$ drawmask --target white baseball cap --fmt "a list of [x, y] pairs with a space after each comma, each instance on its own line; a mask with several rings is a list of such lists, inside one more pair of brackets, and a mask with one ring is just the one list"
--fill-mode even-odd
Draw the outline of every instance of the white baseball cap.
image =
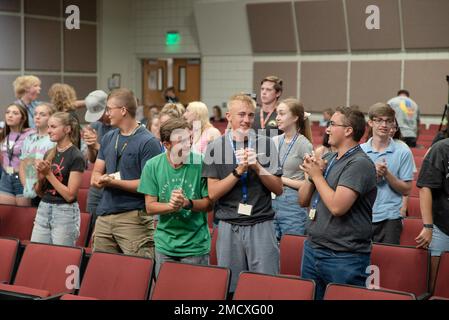
[[96, 90], [88, 94], [89, 95], [85, 99], [85, 103], [87, 111], [85, 115], [85, 120], [88, 122], [94, 122], [99, 120], [103, 115], [106, 109], [107, 93], [101, 90]]

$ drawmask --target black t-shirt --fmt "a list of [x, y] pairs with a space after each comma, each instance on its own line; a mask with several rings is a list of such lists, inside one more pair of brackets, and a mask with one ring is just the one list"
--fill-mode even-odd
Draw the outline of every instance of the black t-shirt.
[[[250, 169], [248, 172], [248, 204], [253, 205], [251, 216], [247, 216], [238, 214], [238, 208], [243, 199], [242, 182], [238, 181], [235, 186], [215, 203], [215, 215], [217, 219], [238, 225], [252, 225], [273, 219], [274, 215], [271, 200], [271, 192], [265, 187], [256, 173]], [[224, 179], [237, 167], [233, 149], [228, 135], [224, 135], [210, 143], [206, 151], [202, 173], [203, 177], [209, 178]], [[273, 141], [265, 136], [258, 136], [253, 138], [251, 147], [256, 149], [259, 163], [269, 172], [277, 176], [282, 176], [282, 170], [280, 169], [278, 153]], [[236, 149], [240, 149], [244, 146], [238, 145]], [[245, 143], [244, 147], [249, 146]]]
[[[84, 158], [80, 150], [74, 146], [73, 146], [61, 153], [57, 152], [52, 162], [51, 169], [56, 178], [63, 184], [67, 186], [68, 184], [70, 173], [73, 171], [84, 172], [85, 165]], [[42, 201], [49, 203], [58, 204], [63, 204], [68, 203], [54, 188], [47, 180], [43, 187], [44, 197], [43, 195]], [[76, 198], [73, 202], [77, 202]]]
[[277, 120], [276, 122], [277, 113], [275, 109], [271, 114], [267, 120], [267, 116], [270, 114], [269, 113], [263, 112], [264, 119], [265, 123], [265, 129], [262, 129], [261, 122], [260, 112], [261, 108], [256, 108], [255, 115], [255, 117], [253, 127], [256, 131], [257, 134], [263, 134], [272, 138], [283, 133], [283, 131], [278, 129]]
[[444, 233], [449, 236], [449, 139], [444, 139], [433, 145], [428, 154], [424, 159], [419, 175], [417, 185], [419, 188], [426, 187], [430, 188], [432, 192], [432, 214], [434, 224]]

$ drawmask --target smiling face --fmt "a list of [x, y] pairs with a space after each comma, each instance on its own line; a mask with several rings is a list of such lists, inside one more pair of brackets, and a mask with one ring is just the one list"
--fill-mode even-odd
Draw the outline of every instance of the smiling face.
[[284, 103], [280, 103], [278, 107], [277, 108], [277, 115], [276, 119], [278, 126], [279, 130], [285, 131], [293, 127], [296, 129], [297, 126], [298, 116], [293, 116], [293, 115], [289, 107]]
[[338, 148], [345, 139], [351, 134], [352, 128], [345, 124], [345, 116], [339, 112], [335, 112], [331, 118], [330, 123], [325, 132], [329, 135], [328, 143], [332, 146]]
[[243, 135], [247, 135], [249, 131], [252, 127], [254, 122], [255, 110], [254, 106], [250, 104], [239, 100], [235, 100], [230, 103], [229, 110], [226, 114], [228, 122], [230, 123], [232, 130], [236, 131]]
[[394, 118], [389, 117], [385, 116], [381, 116], [379, 117], [374, 117], [371, 121], [371, 118], [368, 122], [369, 126], [372, 128], [373, 132], [373, 136], [377, 136], [381, 138], [384, 138], [389, 137], [397, 131], [395, 129], [392, 133], [392, 128], [393, 128], [395, 124], [394, 122]]
[[70, 127], [68, 126], [64, 126], [59, 119], [58, 119], [54, 117], [50, 117], [48, 121], [48, 133], [51, 141], [56, 142], [62, 141], [70, 132]]

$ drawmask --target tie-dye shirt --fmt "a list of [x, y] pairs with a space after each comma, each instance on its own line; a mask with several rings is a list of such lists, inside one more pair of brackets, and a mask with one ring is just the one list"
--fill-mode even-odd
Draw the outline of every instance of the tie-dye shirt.
[[20, 159], [21, 161], [25, 161], [25, 176], [24, 197], [29, 198], [33, 198], [37, 196], [33, 188], [34, 185], [37, 181], [37, 173], [34, 164], [36, 159], [42, 160], [46, 152], [55, 146], [55, 143], [51, 141], [48, 135], [39, 135], [35, 133], [28, 136], [23, 143], [22, 152]]
[[[1, 144], [0, 149], [2, 153], [3, 159], [3, 163], [2, 161], [3, 168], [12, 167], [16, 173], [18, 172], [20, 163], [20, 158], [24, 141], [28, 136], [35, 131], [32, 129], [25, 129], [22, 133], [14, 132], [9, 133]], [[9, 159], [8, 146], [12, 151], [12, 155], [11, 160]]]

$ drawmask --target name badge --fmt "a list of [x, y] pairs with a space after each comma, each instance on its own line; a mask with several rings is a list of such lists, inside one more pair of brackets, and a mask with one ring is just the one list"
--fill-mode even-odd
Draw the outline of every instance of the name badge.
[[6, 170], [6, 173], [10, 175], [14, 174], [14, 168], [10, 166], [7, 166], [5, 170]]
[[252, 207], [254, 206], [250, 205], [241, 203], [239, 205], [238, 212], [239, 214], [244, 215], [250, 216], [252, 211]]
[[313, 221], [314, 220], [315, 220], [316, 213], [316, 209], [312, 208], [311, 210], [310, 208], [309, 215], [309, 219]]
[[110, 177], [116, 180], [121, 180], [121, 177], [120, 172], [116, 172], [108, 175], [110, 176]]
[[271, 195], [272, 200], [275, 200], [276, 198], [276, 194], [272, 192]]

